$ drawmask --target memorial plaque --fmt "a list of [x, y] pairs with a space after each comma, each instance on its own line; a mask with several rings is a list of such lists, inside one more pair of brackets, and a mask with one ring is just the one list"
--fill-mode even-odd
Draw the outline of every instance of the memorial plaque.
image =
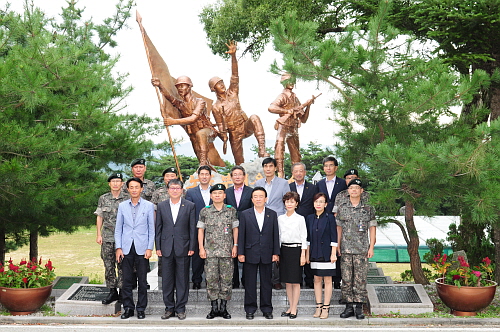
[[369, 269], [368, 270], [368, 274], [366, 275], [371, 276], [378, 276], [380, 275], [379, 272], [378, 268], [371, 268]]
[[100, 302], [106, 298], [109, 293], [109, 288], [93, 286], [83, 285], [78, 288], [67, 300], [82, 301], [98, 301]]
[[386, 277], [384, 276], [368, 276], [367, 279], [367, 283], [370, 284], [387, 284], [389, 283]]
[[82, 279], [82, 277], [61, 277], [55, 284], [53, 287], [55, 289], [67, 289], [72, 285], [75, 283], [81, 283]]
[[413, 286], [375, 286], [374, 289], [378, 299], [380, 303], [422, 303], [422, 302], [417, 292]]

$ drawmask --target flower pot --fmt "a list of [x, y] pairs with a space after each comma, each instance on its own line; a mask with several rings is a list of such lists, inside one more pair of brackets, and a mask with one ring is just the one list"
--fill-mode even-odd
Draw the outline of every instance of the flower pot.
[[32, 313], [39, 309], [47, 300], [51, 293], [52, 285], [38, 288], [12, 288], [0, 287], [0, 303], [13, 315], [27, 315]]
[[440, 278], [435, 281], [437, 292], [443, 303], [451, 309], [451, 313], [457, 316], [475, 316], [477, 311], [479, 311], [487, 307], [492, 301], [495, 295], [497, 283], [493, 281], [490, 281], [493, 286], [479, 287], [459, 286], [445, 284], [442, 282], [444, 278]]

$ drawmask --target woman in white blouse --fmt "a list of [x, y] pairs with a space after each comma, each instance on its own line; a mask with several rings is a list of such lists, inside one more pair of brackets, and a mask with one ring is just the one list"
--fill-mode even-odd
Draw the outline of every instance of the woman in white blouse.
[[280, 280], [286, 284], [286, 291], [289, 304], [289, 309], [280, 315], [294, 320], [297, 316], [297, 307], [300, 295], [300, 285], [302, 281], [302, 268], [306, 261], [307, 237], [307, 230], [304, 217], [295, 212], [300, 200], [299, 195], [295, 192], [288, 192], [283, 196], [283, 200], [287, 213], [278, 217], [279, 235], [281, 248], [280, 255]]

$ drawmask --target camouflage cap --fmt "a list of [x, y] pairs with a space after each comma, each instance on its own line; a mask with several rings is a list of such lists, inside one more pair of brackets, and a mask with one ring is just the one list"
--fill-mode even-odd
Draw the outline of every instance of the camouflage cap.
[[177, 172], [175, 168], [174, 167], [170, 167], [166, 169], [165, 169], [162, 174], [162, 176], [166, 176], [164, 175], [168, 173], [173, 173], [177, 175]]
[[361, 180], [359, 179], [354, 179], [350, 181], [348, 185], [349, 188], [352, 185], [357, 185], [361, 187], [362, 188], [363, 188], [363, 184]]
[[221, 190], [225, 191], [226, 189], [225, 185], [223, 184], [216, 184], [210, 188], [210, 193], [212, 193], [212, 192], [217, 190]]

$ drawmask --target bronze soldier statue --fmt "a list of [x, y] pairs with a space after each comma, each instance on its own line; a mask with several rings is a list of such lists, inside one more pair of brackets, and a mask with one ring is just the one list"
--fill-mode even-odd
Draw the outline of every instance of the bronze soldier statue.
[[217, 163], [217, 160], [209, 160], [209, 154], [212, 142], [218, 134], [217, 130], [213, 127], [209, 120], [206, 107], [206, 102], [201, 98], [197, 98], [192, 91], [193, 84], [190, 78], [186, 76], [179, 76], [175, 82], [175, 86], [180, 97], [180, 99], [174, 96], [164, 87], [159, 79], [155, 77], [152, 78], [152, 85], [158, 87], [163, 96], [180, 112], [180, 118], [165, 117], [164, 122], [165, 126], [176, 125], [182, 125], [189, 137], [196, 155], [201, 165], [207, 165], [226, 166], [222, 161], [222, 165]]
[[277, 131], [277, 135], [275, 147], [275, 158], [277, 162], [278, 172], [278, 177], [284, 177], [284, 158], [285, 140], [287, 142], [292, 164], [302, 161], [299, 148], [299, 140], [298, 129], [302, 123], [307, 121], [309, 114], [310, 106], [314, 101], [316, 97], [311, 98], [302, 105], [293, 91], [294, 83], [290, 74], [286, 73], [281, 76], [281, 82], [285, 88], [282, 92], [269, 107], [269, 112], [279, 114], [280, 118], [276, 120], [275, 128]]
[[242, 109], [239, 100], [239, 86], [238, 65], [236, 57], [236, 43], [233, 41], [226, 45], [228, 49], [227, 53], [231, 55], [232, 63], [232, 73], [229, 87], [227, 90], [222, 79], [218, 77], [214, 77], [209, 80], [209, 88], [216, 93], [217, 100], [213, 107], [213, 113], [216, 123], [224, 141], [224, 153], [226, 153], [225, 149], [227, 142], [227, 133], [229, 133], [229, 139], [236, 165], [241, 165], [244, 161], [242, 140], [254, 134], [258, 143], [258, 157], [265, 157], [269, 156], [265, 150], [265, 133], [260, 118], [255, 114], [248, 117]]

